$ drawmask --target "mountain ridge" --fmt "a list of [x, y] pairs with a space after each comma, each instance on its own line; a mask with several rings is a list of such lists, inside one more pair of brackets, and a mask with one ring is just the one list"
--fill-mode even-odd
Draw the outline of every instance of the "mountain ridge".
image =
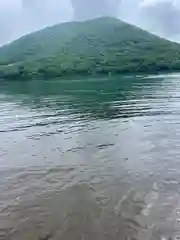
[[121, 73], [140, 72], [163, 71], [180, 71], [180, 45], [156, 36], [135, 26], [126, 23], [118, 19], [110, 17], [101, 17], [96, 19], [76, 22], [63, 23], [50, 27], [41, 30], [27, 35], [18, 39], [11, 43], [0, 48], [0, 78], [27, 77], [37, 76], [48, 77], [68, 75], [79, 74], [92, 74]]

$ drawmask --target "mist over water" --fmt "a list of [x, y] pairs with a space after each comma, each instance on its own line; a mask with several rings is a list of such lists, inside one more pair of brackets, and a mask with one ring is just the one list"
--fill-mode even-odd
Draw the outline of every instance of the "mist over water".
[[51, 79], [47, 81], [9, 81], [1, 84], [0, 95], [0, 217], [0, 239], [19, 240], [65, 240], [77, 240], [81, 239], [90, 240], [128, 240], [146, 240], [173, 239], [180, 234], [179, 218], [180, 200], [179, 184], [180, 154], [180, 106], [179, 102], [180, 94], [180, 75], [160, 75], [158, 76], [120, 76], [109, 78], [97, 78], [66, 80]]

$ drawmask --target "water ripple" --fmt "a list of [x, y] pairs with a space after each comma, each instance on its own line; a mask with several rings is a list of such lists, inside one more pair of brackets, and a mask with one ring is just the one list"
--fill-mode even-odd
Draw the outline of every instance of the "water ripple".
[[6, 82], [0, 91], [0, 130], [1, 136], [0, 143], [0, 239], [23, 239], [53, 240], [60, 239], [88, 239], [109, 240], [122, 239], [127, 240], [174, 239], [180, 231], [177, 224], [179, 218], [177, 209], [180, 209], [180, 187], [179, 175], [180, 163], [179, 159], [180, 153], [180, 88], [179, 75], [172, 75], [115, 77], [111, 79], [92, 79], [72, 81], [64, 81], [56, 80], [46, 81]]

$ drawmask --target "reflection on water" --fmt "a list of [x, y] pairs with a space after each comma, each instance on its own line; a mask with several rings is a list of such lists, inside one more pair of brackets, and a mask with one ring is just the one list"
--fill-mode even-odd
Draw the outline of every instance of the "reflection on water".
[[35, 240], [59, 240], [122, 239], [127, 240], [176, 239], [180, 234], [180, 194], [179, 189], [180, 163], [179, 159], [180, 155], [180, 75], [175, 75], [143, 77], [141, 76], [92, 79], [63, 80], [7, 82], [1, 83], [0, 98], [0, 239]]

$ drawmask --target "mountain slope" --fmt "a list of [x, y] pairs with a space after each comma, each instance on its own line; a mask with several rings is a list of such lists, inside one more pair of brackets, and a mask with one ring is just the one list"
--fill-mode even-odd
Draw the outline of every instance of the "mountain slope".
[[83, 22], [79, 22], [65, 23], [50, 27], [35, 33], [30, 34], [22, 38], [17, 40], [10, 44], [0, 48], [0, 78], [29, 77], [35, 76], [50, 77], [77, 74], [110, 73], [142, 72], [157, 71], [180, 70], [180, 45], [160, 38], [138, 28], [116, 19], [106, 17]]

